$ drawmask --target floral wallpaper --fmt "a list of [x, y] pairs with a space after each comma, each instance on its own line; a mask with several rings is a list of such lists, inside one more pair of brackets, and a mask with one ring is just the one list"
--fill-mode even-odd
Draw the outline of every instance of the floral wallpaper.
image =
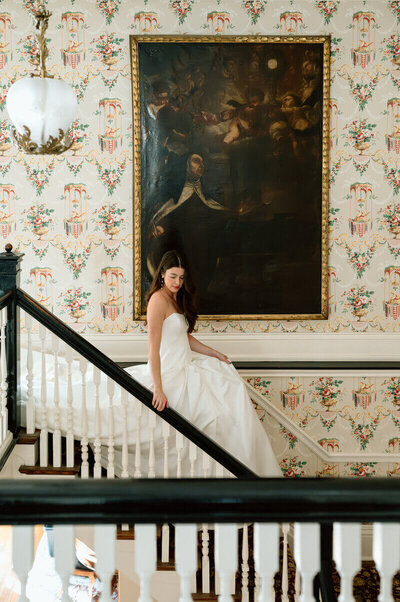
[[80, 332], [142, 332], [143, 324], [132, 321], [132, 128], [129, 35], [138, 33], [217, 34], [331, 34], [331, 130], [329, 295], [330, 317], [327, 321], [202, 322], [198, 330], [213, 332], [388, 332], [400, 330], [400, 1], [391, 0], [135, 0], [46, 0], [52, 14], [47, 33], [50, 50], [48, 65], [52, 74], [69, 82], [75, 89], [79, 103], [78, 117], [72, 128], [73, 147], [58, 157], [30, 157], [17, 151], [11, 141], [5, 98], [10, 84], [38, 67], [38, 53], [31, 14], [37, 0], [0, 0], [0, 243], [11, 241], [17, 250], [25, 253], [21, 286]]
[[[400, 377], [364, 376], [320, 376], [307, 374], [300, 377], [248, 377], [247, 381], [287, 419], [286, 426], [268, 415], [263, 408], [255, 403], [257, 412], [269, 436], [284, 475], [289, 477], [312, 476], [326, 477], [347, 476], [400, 476], [399, 454], [400, 450]], [[301, 440], [297, 430], [297, 437], [288, 425], [294, 425], [332, 456], [327, 461], [321, 458]], [[350, 454], [354, 461], [344, 461], [336, 454]], [[397, 458], [390, 458], [395, 454]]]

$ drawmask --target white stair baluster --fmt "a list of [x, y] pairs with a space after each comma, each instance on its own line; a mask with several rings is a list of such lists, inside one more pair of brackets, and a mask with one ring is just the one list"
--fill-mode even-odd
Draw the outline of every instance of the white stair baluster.
[[379, 602], [392, 602], [394, 599], [392, 593], [392, 583], [393, 575], [399, 570], [400, 552], [400, 525], [391, 523], [374, 523], [373, 528], [373, 558], [380, 576], [380, 593], [378, 599]]
[[107, 380], [107, 391], [109, 400], [108, 409], [108, 457], [107, 474], [107, 478], [114, 478], [115, 474], [114, 459], [114, 418], [113, 401], [115, 388], [115, 384], [113, 380], [108, 377]]
[[210, 593], [210, 569], [209, 546], [209, 530], [207, 524], [203, 524], [201, 529], [202, 539], [202, 594]]
[[170, 425], [165, 421], [163, 421], [162, 428], [163, 439], [164, 445], [164, 461], [163, 474], [164, 478], [168, 478], [169, 474], [168, 461], [169, 447]]
[[102, 583], [102, 587], [101, 602], [112, 602], [112, 593], [111, 589], [112, 583], [112, 578], [116, 569], [116, 529], [115, 525], [96, 525], [94, 531], [95, 551], [97, 559], [96, 566], [96, 572], [99, 576]]
[[182, 457], [184, 442], [184, 438], [182, 434], [178, 431], [176, 431], [176, 439], [177, 461], [177, 478], [181, 478], [182, 476]]
[[[161, 542], [161, 562], [169, 562], [169, 555], [170, 533], [169, 525], [164, 523], [162, 527]], [[164, 420], [162, 426], [162, 430], [164, 445], [164, 478], [168, 478], [169, 474], [168, 465], [169, 443], [170, 429], [170, 425]]]
[[5, 330], [6, 326], [6, 313], [7, 309], [3, 308], [0, 312], [0, 339], [1, 343], [0, 354], [0, 370], [1, 374], [0, 389], [0, 445], [4, 442], [6, 438], [8, 429], [7, 391], [8, 390], [7, 381], [7, 373], [6, 350], [6, 334]]
[[156, 570], [157, 555], [156, 548], [156, 525], [150, 524], [144, 525], [135, 525], [135, 549], [141, 551], [135, 555], [135, 569], [140, 578], [140, 596], [138, 602], [152, 602], [153, 599], [150, 592], [150, 579], [152, 575]]
[[25, 311], [25, 325], [28, 334], [27, 347], [27, 373], [26, 377], [27, 385], [26, 419], [26, 428], [27, 434], [33, 434], [35, 431], [35, 406], [33, 396], [33, 361], [32, 338], [32, 317]]
[[72, 373], [73, 350], [69, 345], [65, 345], [65, 357], [67, 365], [67, 424], [66, 447], [66, 463], [67, 467], [73, 467], [75, 463], [74, 456], [74, 425], [73, 402]]
[[279, 569], [279, 525], [276, 523], [256, 523], [254, 526], [254, 554], [255, 568], [261, 581], [260, 591], [258, 595], [257, 602], [275, 602], [275, 593], [273, 587], [273, 579], [275, 574]]
[[282, 578], [282, 602], [289, 602], [288, 593], [289, 582], [288, 577], [288, 536], [290, 524], [286, 523], [282, 523], [283, 541], [283, 555]]
[[94, 478], [101, 478], [101, 421], [100, 404], [99, 400], [100, 396], [99, 389], [101, 381], [101, 373], [99, 369], [95, 366], [93, 366], [93, 380], [95, 387], [95, 405], [94, 428]]
[[209, 477], [210, 467], [211, 466], [210, 457], [207, 453], [203, 451], [202, 462], [203, 472], [203, 476], [204, 478], [208, 478]]
[[261, 582], [259, 574], [256, 571], [255, 574], [255, 581], [254, 594], [254, 598], [255, 602], [259, 600], [260, 593], [261, 587]]
[[220, 463], [216, 463], [216, 469], [215, 474], [216, 478], [223, 478], [224, 476], [224, 468]]
[[170, 532], [169, 525], [167, 524], [163, 524], [162, 528], [161, 555], [161, 562], [169, 562], [169, 552], [170, 536]]
[[353, 602], [353, 577], [361, 568], [361, 525], [357, 523], [335, 523], [333, 533], [333, 559], [336, 563], [336, 567], [340, 575], [340, 595], [338, 599], [339, 602]]
[[196, 570], [197, 566], [197, 526], [190, 524], [181, 524], [175, 526], [175, 558], [176, 570], [181, 579], [181, 590], [179, 602], [192, 602], [191, 589], [191, 583], [192, 577]]
[[300, 573], [296, 565], [295, 580], [295, 600], [299, 600], [301, 592], [301, 578]]
[[135, 406], [136, 428], [135, 453], [135, 467], [134, 478], [141, 478], [141, 419], [143, 406], [142, 403], [136, 400]]
[[197, 457], [197, 447], [191, 440], [189, 443], [189, 452], [190, 472], [190, 478], [194, 478], [195, 474], [195, 469]]
[[300, 602], [314, 602], [313, 589], [313, 578], [320, 569], [320, 528], [318, 523], [295, 523], [294, 530], [294, 556], [297, 568], [301, 575], [301, 589]]
[[12, 558], [13, 568], [21, 584], [21, 594], [19, 598], [19, 602], [30, 602], [26, 595], [26, 585], [28, 574], [32, 567], [33, 562], [34, 542], [34, 526], [14, 526], [12, 529]]
[[121, 388], [121, 399], [123, 419], [122, 445], [122, 469], [121, 478], [129, 478], [128, 465], [128, 393], [125, 389]]
[[69, 581], [70, 577], [74, 571], [76, 562], [75, 543], [74, 526], [70, 525], [54, 525], [54, 548], [55, 568], [62, 581], [62, 587], [63, 591], [62, 598], [63, 602], [69, 602], [70, 598], [68, 594]]
[[61, 440], [60, 417], [60, 401], [59, 378], [58, 354], [59, 348], [59, 338], [54, 334], [52, 334], [52, 349], [54, 356], [54, 421], [53, 444], [53, 466], [58, 468], [61, 467]]
[[238, 554], [238, 533], [236, 525], [226, 524], [215, 524], [215, 567], [219, 574], [220, 582], [220, 589], [219, 602], [233, 602], [232, 581], [237, 570]]
[[47, 413], [47, 382], [46, 359], [45, 345], [46, 339], [46, 328], [41, 324], [39, 324], [39, 335], [41, 343], [41, 421], [40, 444], [40, 467], [48, 467], [48, 436]]
[[149, 415], [149, 449], [148, 472], [148, 478], [155, 478], [155, 460], [154, 433], [156, 426], [156, 414], [152, 410], [148, 409]]
[[81, 413], [81, 456], [82, 460], [81, 467], [81, 478], [89, 478], [88, 447], [88, 418], [86, 400], [86, 374], [88, 362], [85, 358], [81, 356], [80, 360], [81, 382], [82, 386]]
[[241, 568], [242, 572], [241, 597], [242, 602], [249, 602], [249, 550], [248, 529], [248, 525], [244, 523], [243, 528], [242, 551], [242, 563]]

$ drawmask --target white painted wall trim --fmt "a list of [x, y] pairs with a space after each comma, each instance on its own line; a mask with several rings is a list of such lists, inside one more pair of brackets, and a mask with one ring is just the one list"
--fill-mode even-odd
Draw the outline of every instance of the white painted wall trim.
[[[195, 336], [204, 343], [225, 353], [234, 361], [268, 361], [275, 360], [298, 361], [336, 360], [357, 361], [391, 361], [400, 360], [400, 333], [286, 333], [199, 333]], [[132, 362], [147, 362], [147, 335], [138, 333], [116, 334], [90, 334], [82, 335], [94, 345], [115, 361]], [[33, 337], [35, 345], [39, 345], [38, 335]], [[26, 343], [26, 335], [22, 335], [22, 341]]]
[[[375, 454], [371, 454], [363, 452], [355, 453], [348, 453], [338, 452], [332, 453], [327, 451], [323, 448], [298, 426], [292, 421], [279, 409], [275, 406], [264, 396], [260, 392], [247, 382], [245, 382], [251, 399], [266, 411], [268, 415], [277, 421], [290, 431], [303, 444], [323, 461], [329, 463], [360, 462], [400, 462], [400, 454], [391, 454], [387, 453]], [[241, 376], [245, 379], [248, 374], [241, 372]]]

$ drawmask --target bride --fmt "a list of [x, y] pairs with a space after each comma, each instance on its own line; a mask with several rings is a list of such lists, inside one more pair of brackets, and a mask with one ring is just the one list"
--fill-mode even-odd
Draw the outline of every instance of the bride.
[[160, 411], [167, 407], [173, 408], [244, 464], [260, 476], [281, 476], [281, 471], [273, 453], [269, 439], [257, 416], [242, 380], [229, 360], [227, 356], [205, 345], [192, 336], [197, 317], [187, 268], [177, 251], [168, 251], [163, 256], [154, 276], [152, 284], [147, 296], [147, 313], [149, 357], [148, 364], [127, 368], [129, 374], [153, 391], [152, 405]]

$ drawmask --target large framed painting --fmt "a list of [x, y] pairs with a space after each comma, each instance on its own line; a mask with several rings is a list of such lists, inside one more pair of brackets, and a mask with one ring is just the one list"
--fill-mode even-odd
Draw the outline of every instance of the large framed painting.
[[328, 316], [328, 180], [330, 40], [328, 36], [308, 37], [275, 37], [131, 36], [134, 168], [134, 249], [135, 319], [144, 318], [145, 294], [164, 251], [177, 249], [190, 266], [197, 293], [200, 317], [206, 319], [322, 319]]

